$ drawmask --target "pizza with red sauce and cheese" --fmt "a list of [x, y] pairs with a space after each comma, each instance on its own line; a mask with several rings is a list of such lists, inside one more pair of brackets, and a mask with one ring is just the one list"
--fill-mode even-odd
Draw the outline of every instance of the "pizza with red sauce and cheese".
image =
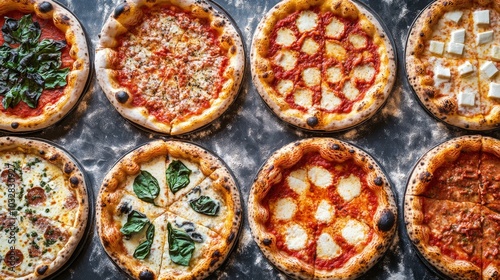
[[0, 2], [0, 24], [1, 28], [0, 45], [0, 129], [19, 132], [37, 130], [50, 126], [64, 117], [76, 104], [84, 91], [89, 74], [90, 64], [87, 42], [83, 29], [77, 19], [67, 10], [58, 3], [48, 0], [17, 1], [9, 0]]
[[248, 211], [250, 226], [255, 240], [263, 253], [273, 264], [292, 277], [312, 279], [351, 279], [364, 273], [378, 261], [391, 243], [396, 230], [397, 210], [390, 185], [384, 173], [378, 165], [369, 155], [358, 148], [337, 140], [325, 138], [312, 138], [287, 145], [273, 154], [259, 172], [250, 192]]
[[405, 197], [405, 220], [409, 237], [424, 258], [444, 274], [452, 278], [469, 279], [496, 279], [500, 272], [500, 238], [498, 234], [500, 227], [500, 141], [494, 138], [479, 136], [463, 136], [448, 141], [436, 147], [424, 155], [417, 164], [409, 179]]
[[1, 137], [0, 143], [0, 279], [41, 279], [51, 276], [63, 267], [69, 261], [84, 235], [87, 224], [89, 207], [87, 190], [83, 174], [71, 157], [61, 150], [45, 142], [35, 140], [13, 137]]
[[118, 5], [103, 27], [96, 55], [97, 78], [105, 94], [121, 115], [135, 123], [152, 130], [168, 134], [180, 134], [192, 131], [209, 123], [221, 115], [236, 98], [242, 78], [245, 60], [243, 46], [239, 35], [230, 20], [204, 1], [184, 0], [164, 0], [158, 1], [130, 0]]
[[251, 57], [251, 64], [253, 80], [258, 92], [273, 111], [283, 120], [296, 126], [310, 130], [331, 131], [346, 129], [358, 124], [374, 115], [387, 99], [394, 83], [396, 66], [391, 42], [380, 24], [371, 13], [364, 8], [347, 0], [307, 1], [287, 0], [279, 3], [267, 13], [258, 26], [253, 39]]

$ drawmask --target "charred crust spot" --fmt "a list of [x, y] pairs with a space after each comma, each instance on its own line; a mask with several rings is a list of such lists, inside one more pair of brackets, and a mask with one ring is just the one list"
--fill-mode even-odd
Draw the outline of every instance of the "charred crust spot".
[[68, 163], [67, 162], [64, 166], [64, 172], [68, 174], [69, 174], [74, 170], [74, 166]]
[[455, 106], [452, 101], [447, 99], [447, 101], [446, 99], [442, 105], [438, 107], [439, 112], [444, 114], [448, 114], [454, 111]]
[[153, 273], [148, 270], [144, 270], [140, 272], [139, 277], [140, 280], [153, 280], [155, 278]]
[[270, 76], [269, 75], [266, 71], [266, 73], [262, 74], [262, 78], [265, 79], [266, 79]]
[[43, 2], [39, 5], [39, 8], [40, 12], [45, 13], [49, 12], [54, 9], [53, 8], [53, 7], [51, 3], [45, 1]]
[[228, 240], [227, 238], [228, 242], [232, 242], [233, 241], [235, 237], [235, 233], [233, 232], [232, 231], [228, 238]]
[[379, 220], [378, 219], [377, 225], [378, 229], [385, 232], [391, 230], [395, 223], [395, 216], [393, 212], [387, 209], [384, 209], [382, 213]]
[[79, 184], [79, 180], [76, 176], [72, 176], [71, 178], [70, 176], [70, 181], [71, 185], [72, 185], [74, 186]]
[[19, 123], [17, 122], [12, 122], [11, 124], [11, 128], [16, 129], [19, 127]]
[[43, 265], [39, 267], [38, 267], [36, 271], [37, 273], [37, 274], [41, 275], [46, 274], [44, 273], [48, 270], [48, 266], [47, 265]]
[[341, 147], [337, 144], [333, 144], [332, 147], [333, 150], [339, 150], [340, 148]]
[[379, 186], [383, 185], [383, 179], [379, 176], [377, 176], [374, 180], [375, 185]]
[[45, 151], [41, 150], [39, 150], [39, 154], [42, 155], [46, 154], [45, 153]]
[[431, 89], [427, 88], [425, 89], [424, 90], [424, 94], [429, 97], [432, 98], [434, 98], [435, 94], [435, 91]]
[[272, 241], [273, 240], [266, 238], [263, 240], [263, 244], [266, 246], [270, 246], [272, 242]]
[[114, 18], [118, 18], [119, 16], [125, 12], [130, 10], [129, 4], [125, 2], [120, 4], [115, 8], [113, 15]]
[[235, 46], [231, 46], [230, 51], [231, 54], [235, 54], [237, 49], [236, 48]]
[[218, 259], [212, 259], [210, 262], [210, 266], [213, 266], [217, 263]]
[[118, 91], [115, 95], [116, 100], [120, 103], [122, 103], [122, 104], [127, 102], [129, 98], [129, 96], [127, 92], [123, 91]]
[[308, 126], [313, 127], [317, 126], [319, 122], [317, 117], [315, 116], [314, 116], [307, 118], [307, 120], [306, 121]]
[[66, 15], [62, 15], [61, 18], [61, 22], [67, 24], [71, 23], [70, 22], [70, 18]]
[[237, 217], [238, 216], [241, 214], [241, 209], [237, 209], [235, 213], [236, 213]]
[[374, 169], [373, 165], [370, 164], [368, 167], [371, 171], [372, 170]]
[[58, 154], [56, 154], [52, 155], [49, 159], [50, 161], [54, 161], [58, 158]]
[[355, 152], [352, 148], [351, 150], [350, 148], [349, 153], [353, 154]]
[[432, 178], [432, 174], [429, 172], [428, 171], [421, 173], [419, 176], [419, 180], [423, 182], [430, 182]]

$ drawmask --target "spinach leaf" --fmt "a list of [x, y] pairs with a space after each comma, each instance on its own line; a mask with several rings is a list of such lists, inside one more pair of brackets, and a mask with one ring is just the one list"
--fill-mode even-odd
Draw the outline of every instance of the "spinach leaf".
[[119, 231], [125, 235], [131, 235], [129, 234], [140, 232], [144, 227], [150, 223], [149, 219], [143, 214], [135, 210], [132, 211], [132, 212], [128, 214], [127, 221], [122, 227]]
[[174, 263], [185, 266], [188, 266], [194, 250], [195, 248], [194, 242], [187, 233], [181, 230], [173, 228], [169, 222], [167, 226], [168, 231], [169, 253], [171, 259]]
[[220, 208], [220, 203], [215, 200], [207, 196], [201, 196], [195, 200], [191, 201], [190, 200], [190, 205], [193, 210], [199, 213], [211, 216], [215, 216], [217, 215]]
[[190, 180], [189, 179], [189, 175], [191, 174], [191, 170], [186, 167], [180, 160], [174, 160], [169, 166], [166, 171], [166, 176], [168, 184], [170, 189], [174, 194], [181, 189], [185, 187], [189, 184]]
[[151, 223], [148, 227], [146, 234], [146, 240], [144, 241], [140, 244], [138, 246], [134, 252], [133, 257], [140, 260], [143, 260], [149, 255], [154, 238], [155, 226]]
[[66, 79], [70, 70], [69, 68], [60, 69], [62, 64], [61, 55], [61, 50], [67, 46], [66, 41], [58, 41], [50, 39], [44, 39], [39, 42], [41, 31], [39, 24], [32, 21], [31, 15], [25, 15], [21, 19], [17, 20], [7, 17], [5, 23], [2, 28], [2, 31], [5, 42], [0, 48], [0, 96], [3, 96], [2, 104], [4, 108], [14, 107], [21, 101], [25, 103], [32, 108], [36, 108], [40, 97], [44, 89], [52, 89], [66, 86], [67, 82]]
[[141, 170], [139, 175], [134, 179], [133, 189], [138, 198], [144, 201], [154, 204], [154, 200], [158, 195], [160, 190], [158, 181], [147, 171]]

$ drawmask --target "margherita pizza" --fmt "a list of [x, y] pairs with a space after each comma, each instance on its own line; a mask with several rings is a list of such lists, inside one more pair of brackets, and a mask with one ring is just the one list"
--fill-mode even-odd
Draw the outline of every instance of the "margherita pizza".
[[235, 181], [223, 163], [207, 151], [195, 145], [184, 142], [159, 140], [147, 144], [131, 152], [118, 162], [106, 176], [98, 196], [97, 207], [97, 226], [102, 245], [113, 261], [132, 277], [138, 279], [201, 279], [218, 268], [226, 258], [235, 243], [241, 222], [241, 210], [239, 192]]
[[69, 156], [61, 150], [45, 142], [35, 140], [12, 137], [2, 137], [0, 143], [0, 279], [43, 279], [56, 272], [68, 262], [83, 237], [87, 223], [89, 206], [86, 185], [82, 172]]
[[375, 161], [367, 154], [358, 148], [337, 140], [324, 138], [312, 138], [290, 144], [274, 153], [259, 172], [250, 192], [248, 208], [250, 226], [255, 240], [266, 257], [281, 270], [293, 277], [312, 279], [351, 279], [364, 273], [378, 261], [392, 242], [396, 230], [397, 210], [390, 185], [384, 173]]
[[90, 62], [86, 38], [83, 30], [77, 19], [68, 10], [52, 0], [7, 0], [0, 2], [0, 24], [2, 32], [0, 39], [0, 129], [12, 131], [29, 131], [38, 130], [49, 126], [60, 120], [73, 108], [84, 92], [89, 75]]
[[394, 52], [389, 38], [376, 18], [365, 8], [347, 0], [319, 0], [309, 1], [287, 0], [279, 3], [267, 13], [258, 26], [253, 39], [251, 57], [251, 64], [253, 81], [259, 93], [272, 110], [283, 120], [296, 126], [310, 130], [331, 131], [349, 128], [366, 120], [376, 113], [389, 96], [395, 78], [396, 70]]
[[489, 130], [500, 126], [500, 75], [497, 74], [500, 60], [500, 6], [498, 1], [460, 0], [438, 0], [423, 11], [414, 23], [408, 38], [406, 50], [406, 68], [409, 81], [420, 101], [430, 113], [440, 120], [448, 124], [462, 128], [473, 130]]
[[500, 148], [500, 141], [492, 138], [479, 136], [463, 136], [448, 141], [431, 150], [418, 162], [409, 179], [405, 197], [405, 220], [409, 237], [424, 258], [447, 276], [456, 279], [497, 279], [500, 274], [500, 238], [498, 234], [500, 229]]
[[206, 125], [221, 115], [236, 98], [243, 75], [245, 62], [243, 46], [239, 35], [231, 21], [206, 2], [198, 0], [129, 0], [117, 6], [103, 27], [96, 55], [97, 78], [105, 94], [121, 115], [135, 123], [158, 132], [170, 134], [182, 134]]

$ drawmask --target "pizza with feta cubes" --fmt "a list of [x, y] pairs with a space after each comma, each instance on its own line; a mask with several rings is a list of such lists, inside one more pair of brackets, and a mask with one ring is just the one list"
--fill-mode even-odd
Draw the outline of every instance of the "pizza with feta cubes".
[[429, 5], [419, 16], [413, 25], [408, 38], [406, 49], [406, 68], [409, 81], [420, 101], [433, 116], [447, 124], [470, 130], [490, 130], [500, 127], [500, 77], [498, 73], [500, 65], [500, 7], [493, 1], [482, 1], [438, 0]]
[[109, 100], [123, 117], [148, 129], [167, 134], [180, 134], [189, 132], [206, 125], [221, 115], [235, 99], [238, 93], [243, 75], [245, 62], [244, 51], [240, 36], [231, 20], [207, 2], [200, 0], [128, 0], [118, 5], [103, 26], [96, 52], [95, 62], [99, 84]]
[[77, 104], [86, 89], [91, 68], [87, 40], [83, 28], [77, 18], [68, 10], [56, 1], [46, 0], [6, 0], [0, 2], [0, 129], [15, 132], [26, 132], [44, 129], [56, 123], [66, 116]]
[[111, 169], [104, 179], [97, 199], [97, 229], [103, 247], [112, 260], [134, 279], [148, 280], [153, 279], [201, 279], [206, 277], [224, 262], [236, 241], [241, 223], [241, 211], [239, 191], [233, 177], [220, 159], [198, 146], [186, 142], [157, 140], [141, 146], [125, 156]]
[[392, 242], [396, 230], [397, 210], [393, 193], [389, 181], [375, 160], [365, 152], [349, 144], [330, 138], [312, 138], [292, 143], [278, 150], [271, 156], [260, 170], [250, 191], [248, 206], [249, 223], [254, 239], [265, 256], [276, 266], [291, 277], [303, 279], [352, 279], [364, 273], [380, 259]]
[[254, 35], [251, 54], [251, 65], [253, 81], [260, 95], [271, 109], [283, 120], [295, 126], [309, 130], [322, 131], [335, 131], [350, 128], [370, 118], [383, 106], [391, 91], [396, 73], [394, 53], [390, 39], [375, 16], [364, 7], [347, 0], [307, 1], [287, 0], [279, 3], [267, 13], [258, 26]]
[[89, 212], [89, 201], [84, 175], [72, 158], [60, 149], [46, 142], [15, 137], [1, 137], [0, 142], [0, 279], [42, 279], [52, 276], [66, 266], [82, 242], [86, 230]]
[[441, 144], [426, 153], [417, 163], [409, 178], [404, 201], [406, 229], [411, 240], [424, 259], [445, 275], [454, 279], [496, 279], [500, 273], [500, 255], [498, 249], [500, 245], [499, 233], [500, 225], [500, 141], [493, 138], [476, 135], [455, 138]]

